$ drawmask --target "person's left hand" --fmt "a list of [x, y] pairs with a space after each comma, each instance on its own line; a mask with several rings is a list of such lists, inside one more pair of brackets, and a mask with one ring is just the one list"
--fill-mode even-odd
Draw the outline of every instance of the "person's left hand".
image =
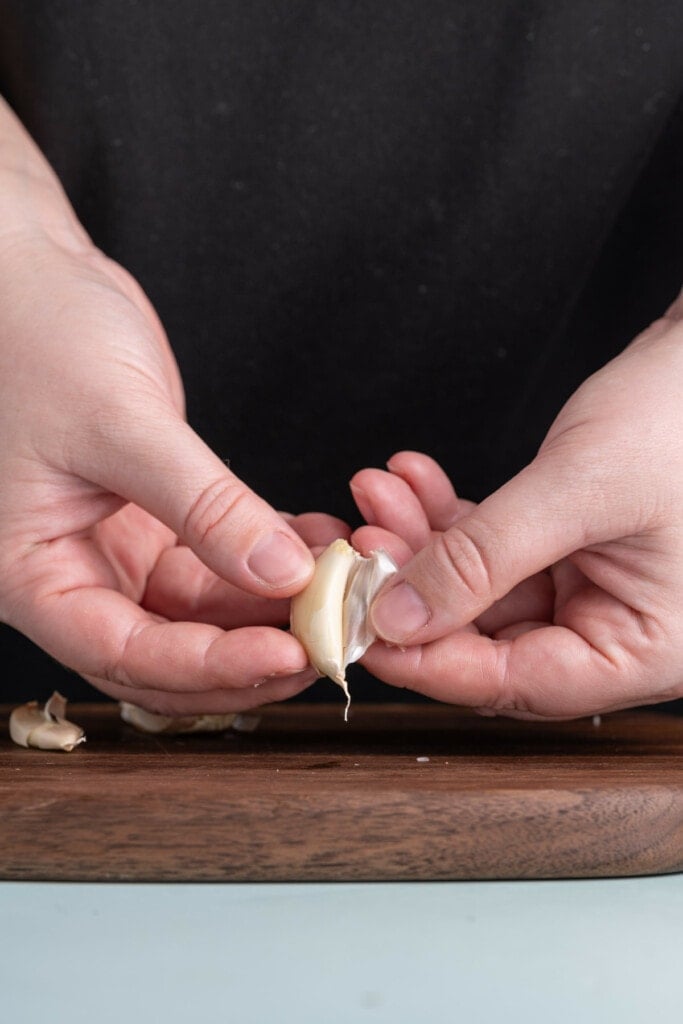
[[[351, 537], [351, 544], [365, 556], [380, 548], [388, 552], [400, 567], [407, 565], [416, 554], [426, 548], [458, 520], [476, 508], [475, 503], [458, 497], [448, 477], [435, 460], [423, 453], [404, 451], [393, 455], [388, 464], [388, 471], [365, 469], [358, 472], [351, 481], [352, 494], [367, 524], [357, 529]], [[454, 643], [457, 637], [484, 636], [500, 639], [504, 636], [512, 636], [522, 622], [549, 620], [553, 607], [553, 587], [550, 572], [541, 572], [523, 582], [474, 621], [459, 628], [445, 639]], [[430, 676], [432, 651], [428, 652], [429, 661], [424, 670], [414, 671], [414, 652], [380, 642], [374, 645], [361, 661], [365, 668], [386, 682], [419, 691], [442, 700], [456, 700], [447, 692], [448, 680]], [[440, 662], [447, 647], [443, 644], [435, 653]], [[419, 647], [419, 658], [422, 663], [425, 652]], [[442, 670], [448, 671], [448, 663], [443, 661]], [[453, 694], [458, 686], [454, 678]]]
[[358, 530], [351, 540], [363, 553], [382, 545], [400, 562], [400, 572], [386, 584], [370, 610], [374, 626], [387, 644], [376, 643], [362, 660], [366, 668], [382, 680], [488, 713], [523, 718], [569, 718], [683, 697], [683, 421], [681, 415], [683, 371], [683, 302], [679, 301], [666, 315], [580, 388], [561, 411], [533, 463], [477, 507], [458, 499], [443, 471], [433, 461], [414, 453], [400, 453], [389, 462], [389, 473], [365, 469], [354, 477], [351, 488], [369, 525]]

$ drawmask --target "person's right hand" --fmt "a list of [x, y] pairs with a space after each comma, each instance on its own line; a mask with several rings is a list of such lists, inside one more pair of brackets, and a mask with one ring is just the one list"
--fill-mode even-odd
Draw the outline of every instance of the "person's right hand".
[[128, 700], [152, 711], [175, 714], [240, 710], [297, 693], [316, 678], [298, 641], [275, 626], [287, 621], [288, 597], [304, 587], [314, 568], [310, 549], [349, 532], [343, 523], [326, 516], [282, 517], [240, 481], [188, 426], [183, 417], [183, 391], [177, 367], [158, 317], [139, 286], [123, 268], [96, 250], [76, 223], [64, 231], [61, 219], [58, 231], [45, 231], [30, 223], [25, 230], [0, 234], [0, 618], [28, 636], [47, 652], [114, 698]]
[[559, 412], [533, 461], [476, 507], [459, 500], [442, 468], [422, 455], [405, 452], [391, 458], [390, 473], [364, 469], [352, 481], [359, 507], [369, 524], [354, 534], [353, 543], [363, 553], [387, 536], [387, 547], [401, 567], [374, 598], [368, 616], [382, 641], [368, 651], [362, 663], [383, 680], [491, 714], [530, 719], [562, 719], [604, 713], [683, 697], [683, 422], [680, 409], [683, 374], [683, 295], [617, 356], [583, 383]]

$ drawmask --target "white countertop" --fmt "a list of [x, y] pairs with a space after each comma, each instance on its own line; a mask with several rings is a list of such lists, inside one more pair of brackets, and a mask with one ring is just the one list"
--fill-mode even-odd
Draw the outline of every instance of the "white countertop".
[[0, 1020], [20, 1024], [52, 1020], [60, 1024], [119, 1024], [123, 1022], [273, 1024], [329, 1024], [426, 1022], [430, 1024], [565, 1024], [659, 1024], [683, 1020], [683, 875], [665, 877], [583, 881], [261, 885], [0, 883], [2, 951]]

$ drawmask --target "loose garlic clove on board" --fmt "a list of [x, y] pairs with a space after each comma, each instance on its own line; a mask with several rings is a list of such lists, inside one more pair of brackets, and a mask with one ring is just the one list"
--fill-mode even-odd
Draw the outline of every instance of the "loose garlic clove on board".
[[291, 600], [291, 631], [304, 647], [314, 668], [322, 675], [328, 676], [342, 688], [347, 699], [345, 715], [347, 721], [350, 696], [344, 671], [348, 665], [360, 659], [377, 637], [369, 622], [368, 611], [374, 597], [389, 577], [397, 571], [397, 566], [386, 552], [379, 550], [366, 559], [357, 552], [343, 539], [337, 539], [317, 559], [313, 578], [305, 589]]
[[15, 708], [10, 714], [9, 729], [11, 738], [17, 745], [47, 750], [61, 750], [69, 752], [85, 740], [84, 730], [65, 718], [67, 702], [63, 696], [56, 691], [41, 710], [36, 700]]

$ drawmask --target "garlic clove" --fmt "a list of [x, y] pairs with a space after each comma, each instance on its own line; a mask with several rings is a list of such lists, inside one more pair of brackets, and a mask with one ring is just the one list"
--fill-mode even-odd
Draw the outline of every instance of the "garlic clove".
[[317, 558], [313, 577], [305, 589], [291, 600], [291, 629], [306, 651], [313, 667], [322, 675], [328, 676], [341, 686], [348, 700], [350, 700], [344, 672], [344, 650], [343, 605], [347, 584], [352, 568], [362, 556], [355, 552], [345, 540], [337, 539]]
[[85, 733], [80, 727], [65, 718], [67, 702], [63, 696], [55, 691], [42, 710], [36, 701], [29, 702], [14, 709], [10, 714], [9, 729], [11, 738], [17, 745], [47, 750], [61, 750], [69, 752], [85, 740]]
[[305, 589], [291, 600], [291, 629], [306, 651], [313, 666], [320, 674], [328, 676], [342, 688], [347, 699], [345, 715], [347, 719], [350, 697], [345, 672], [347, 665], [358, 660], [377, 637], [369, 621], [368, 610], [376, 594], [390, 576], [397, 572], [397, 566], [385, 551], [376, 551], [368, 558], [364, 558], [342, 539], [337, 539], [317, 559], [313, 578]]

